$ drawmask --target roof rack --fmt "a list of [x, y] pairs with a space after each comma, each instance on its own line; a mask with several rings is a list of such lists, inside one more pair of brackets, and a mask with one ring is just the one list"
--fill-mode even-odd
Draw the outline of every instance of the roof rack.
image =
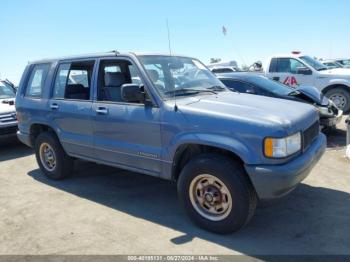
[[115, 53], [116, 57], [117, 56], [120, 54], [117, 50], [113, 50], [110, 52]]

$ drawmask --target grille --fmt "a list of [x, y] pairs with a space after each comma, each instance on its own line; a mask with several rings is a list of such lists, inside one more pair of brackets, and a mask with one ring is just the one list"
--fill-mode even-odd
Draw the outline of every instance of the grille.
[[320, 131], [319, 123], [318, 121], [313, 124], [307, 129], [303, 132], [303, 150], [306, 150], [312, 143], [316, 138], [318, 135]]
[[0, 115], [0, 123], [5, 123], [12, 122], [16, 121], [16, 113], [7, 113], [9, 114], [4, 114]]
[[14, 127], [10, 127], [0, 128], [0, 135], [2, 135], [13, 134], [17, 132], [17, 126], [12, 126]]

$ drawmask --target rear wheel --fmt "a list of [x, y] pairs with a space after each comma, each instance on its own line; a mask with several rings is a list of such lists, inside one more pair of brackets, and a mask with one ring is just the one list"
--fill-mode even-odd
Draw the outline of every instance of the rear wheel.
[[48, 132], [43, 133], [39, 134], [35, 141], [35, 148], [36, 158], [39, 166], [42, 171], [45, 175], [51, 179], [58, 180], [62, 179], [70, 175], [72, 171], [73, 167], [73, 159], [66, 154], [56, 136], [52, 133]]
[[238, 230], [248, 223], [254, 213], [257, 202], [257, 197], [255, 191], [247, 177], [241, 164], [227, 157], [214, 154], [203, 154], [190, 161], [181, 172], [178, 183], [178, 192], [180, 201], [191, 220], [204, 229], [217, 233], [231, 233]]
[[345, 112], [347, 112], [350, 108], [350, 91], [340, 87], [336, 87], [338, 88], [333, 88], [328, 91], [327, 91], [325, 95], [331, 100], [332, 100], [337, 107]]

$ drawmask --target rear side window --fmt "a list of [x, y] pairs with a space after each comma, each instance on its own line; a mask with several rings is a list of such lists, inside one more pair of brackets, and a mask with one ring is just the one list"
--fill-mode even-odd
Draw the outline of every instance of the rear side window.
[[53, 97], [56, 98], [64, 98], [64, 96], [65, 88], [67, 83], [68, 75], [70, 67], [70, 64], [61, 64], [59, 67], [58, 72], [56, 76], [54, 87]]
[[245, 82], [237, 81], [239, 80], [235, 80], [223, 79], [225, 80], [221, 80], [225, 85], [227, 87], [230, 89], [232, 89], [241, 93], [254, 93], [255, 91], [253, 86]]
[[277, 58], [272, 58], [270, 63], [269, 72], [270, 72], [272, 73], [277, 72]]
[[227, 73], [234, 72], [234, 70], [229, 68], [218, 68], [210, 70], [214, 73]]
[[53, 91], [52, 98], [59, 99], [89, 100], [90, 100], [91, 79], [93, 73], [94, 61], [84, 61], [80, 62], [65, 63], [60, 64], [56, 75], [55, 80]]
[[26, 91], [25, 95], [29, 97], [37, 97], [37, 98], [41, 97], [43, 88], [49, 69], [50, 65], [48, 64], [39, 64], [34, 66], [31, 72], [31, 74], [27, 84]]
[[272, 61], [271, 62], [269, 70], [270, 73], [275, 73], [273, 72], [282, 73], [290, 73], [295, 74], [297, 73], [299, 68], [303, 68], [306, 66], [297, 60], [292, 58], [274, 58], [270, 60]]

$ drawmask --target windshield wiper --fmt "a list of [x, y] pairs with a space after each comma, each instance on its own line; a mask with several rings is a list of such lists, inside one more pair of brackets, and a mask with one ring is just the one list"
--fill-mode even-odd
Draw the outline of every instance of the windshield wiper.
[[320, 68], [316, 71], [321, 71], [328, 70], [328, 68], [326, 67], [322, 67], [324, 68]]
[[216, 86], [212, 86], [208, 88], [207, 89], [207, 90], [211, 90], [218, 91], [226, 90], [227, 89], [223, 87], [218, 85], [214, 85]]
[[193, 95], [201, 93], [207, 92], [215, 94], [218, 94], [215, 91], [211, 90], [199, 89], [201, 90], [196, 89], [180, 88], [182, 89], [177, 89], [165, 92], [166, 95], [171, 94], [175, 95], [176, 96], [180, 96]]
[[300, 92], [296, 90], [294, 90], [292, 91], [286, 95], [290, 96], [295, 96], [300, 95]]

